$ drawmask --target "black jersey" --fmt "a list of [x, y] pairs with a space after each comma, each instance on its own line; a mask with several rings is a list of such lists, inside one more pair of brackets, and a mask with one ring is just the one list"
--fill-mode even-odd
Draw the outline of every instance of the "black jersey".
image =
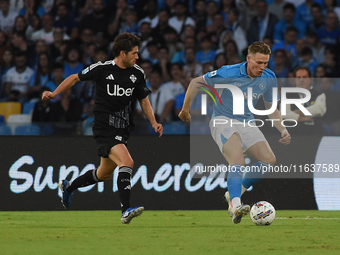
[[95, 119], [94, 124], [98, 126], [105, 127], [110, 126], [116, 128], [122, 128], [127, 129], [131, 123], [131, 104], [136, 99], [141, 100], [151, 93], [149, 89], [146, 86], [145, 78], [143, 69], [137, 65], [130, 68], [122, 69], [115, 64], [114, 60], [103, 63], [99, 62], [91, 65], [82, 71], [78, 73], [79, 79], [83, 81], [86, 80], [92, 80], [96, 82], [96, 92], [94, 110]]

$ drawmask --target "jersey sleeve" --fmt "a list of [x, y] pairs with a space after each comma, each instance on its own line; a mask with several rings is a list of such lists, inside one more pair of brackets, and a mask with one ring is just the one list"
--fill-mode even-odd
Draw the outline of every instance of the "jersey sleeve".
[[135, 93], [136, 91], [136, 96], [138, 100], [144, 99], [146, 97], [151, 93], [150, 89], [146, 86], [146, 82], [144, 76], [145, 75], [141, 73], [138, 84], [136, 84]]
[[96, 77], [99, 77], [100, 68], [98, 67], [100, 66], [99, 64], [100, 62], [97, 63], [93, 64], [92, 64], [83, 70], [78, 73], [78, 76], [81, 81], [92, 80], [96, 80]]
[[227, 69], [228, 71], [228, 66], [224, 66], [220, 68], [220, 69], [209, 72], [203, 75], [203, 78], [206, 83], [211, 86], [214, 87], [214, 84], [219, 83], [225, 79], [226, 78], [228, 78], [228, 74]]

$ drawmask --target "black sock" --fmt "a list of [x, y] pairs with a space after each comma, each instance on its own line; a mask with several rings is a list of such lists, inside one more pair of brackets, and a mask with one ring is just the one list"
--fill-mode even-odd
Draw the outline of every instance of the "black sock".
[[97, 173], [97, 169], [87, 171], [84, 175], [79, 176], [74, 180], [71, 182], [69, 182], [66, 188], [66, 189], [68, 192], [72, 192], [78, 188], [88, 186], [96, 183], [101, 181], [97, 178], [96, 171]]
[[119, 170], [117, 181], [118, 191], [119, 189], [119, 194], [121, 205], [122, 212], [126, 211], [129, 207], [130, 209], [130, 201], [131, 185], [130, 181], [132, 172], [132, 169], [129, 167], [123, 166], [125, 167], [120, 167]]

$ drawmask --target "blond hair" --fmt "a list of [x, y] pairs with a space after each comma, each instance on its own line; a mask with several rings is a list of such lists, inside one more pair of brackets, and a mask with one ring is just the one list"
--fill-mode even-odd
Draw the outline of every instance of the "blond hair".
[[265, 43], [261, 41], [256, 41], [258, 42], [255, 42], [248, 47], [248, 54], [254, 54], [258, 53], [266, 55], [270, 55], [271, 54], [271, 50], [269, 46]]

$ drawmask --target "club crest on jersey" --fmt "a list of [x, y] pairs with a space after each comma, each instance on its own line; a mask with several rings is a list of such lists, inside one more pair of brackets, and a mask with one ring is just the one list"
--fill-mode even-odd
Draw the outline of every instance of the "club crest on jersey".
[[116, 135], [115, 139], [121, 141], [122, 141], [122, 136]]
[[134, 83], [135, 83], [137, 79], [133, 74], [130, 76], [130, 80]]
[[213, 71], [209, 73], [208, 72], [208, 77], [210, 77], [210, 78], [216, 75], [217, 73], [217, 71], [215, 70]]
[[262, 90], [263, 90], [267, 87], [266, 86], [264, 83], [260, 83], [259, 85], [259, 89]]

